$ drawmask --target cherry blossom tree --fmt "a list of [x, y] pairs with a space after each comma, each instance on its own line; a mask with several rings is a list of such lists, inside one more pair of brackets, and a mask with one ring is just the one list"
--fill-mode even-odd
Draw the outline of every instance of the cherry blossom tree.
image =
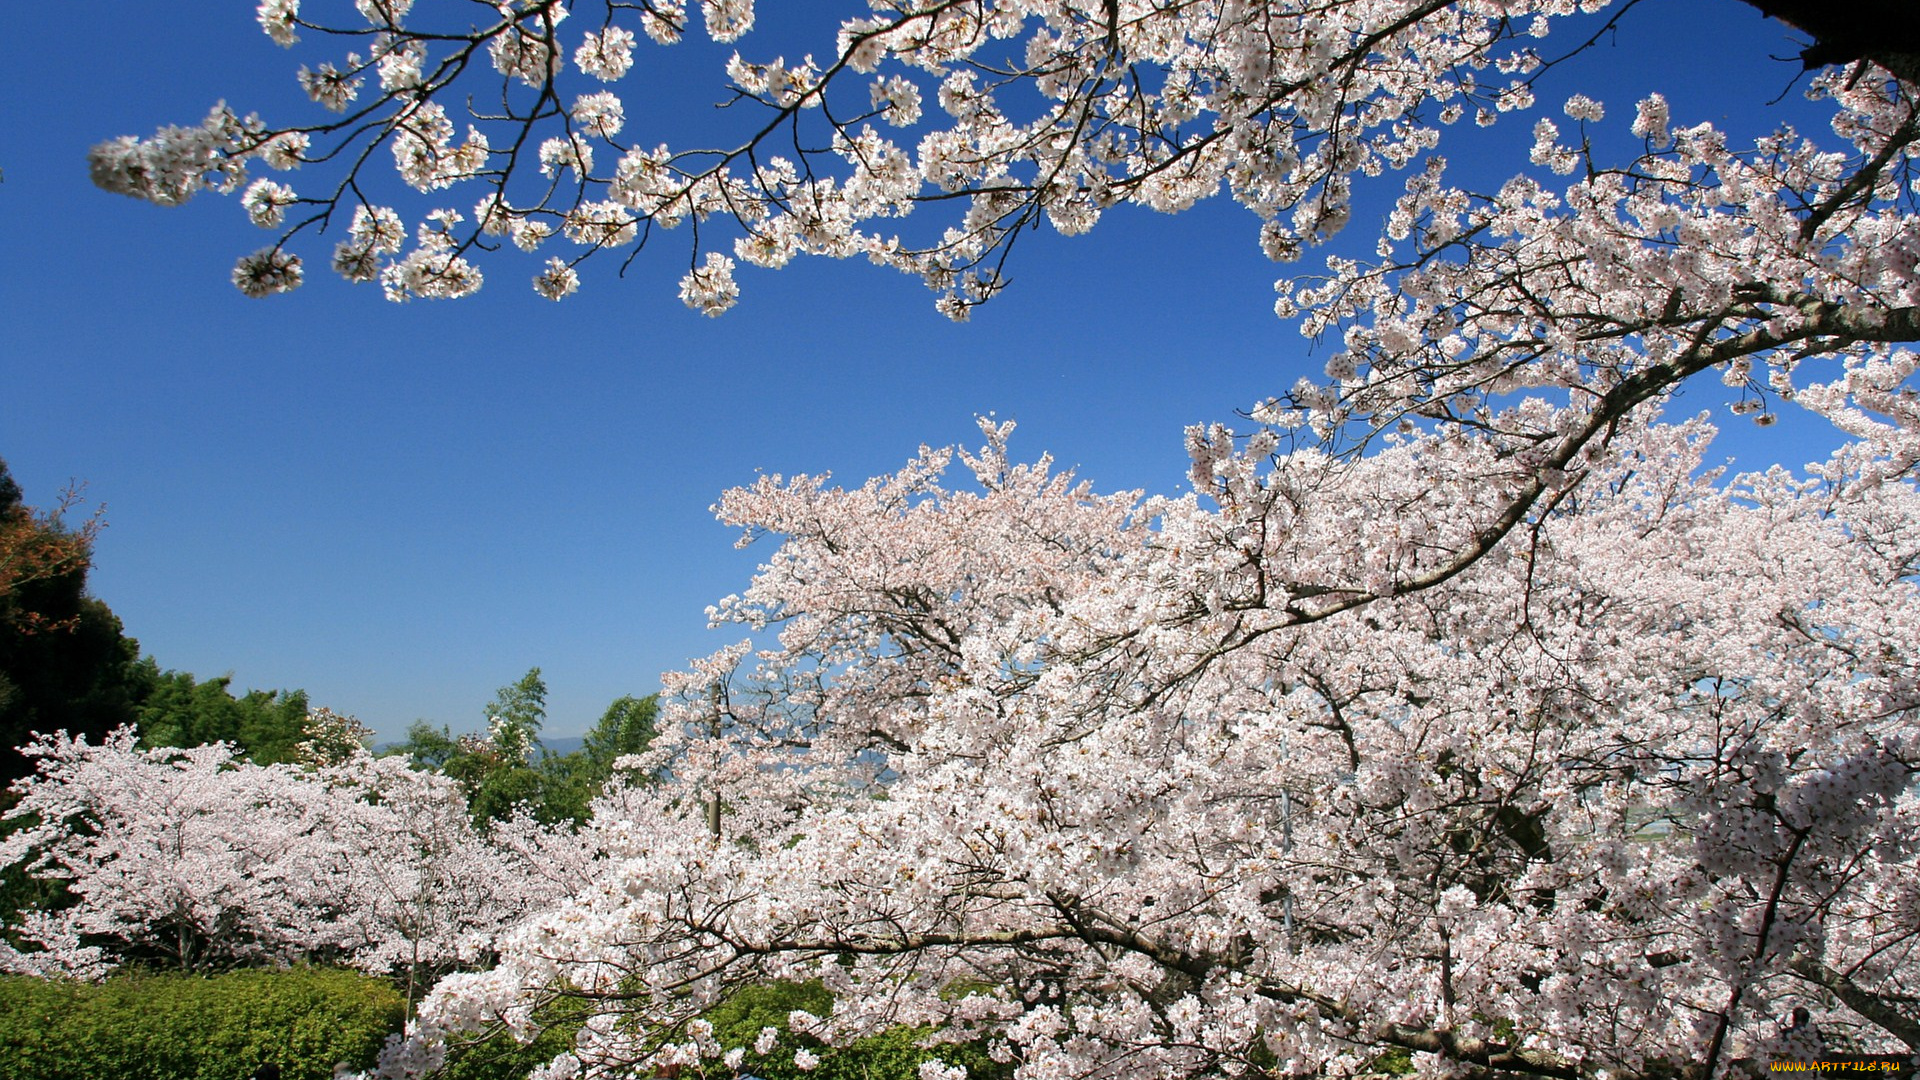
[[[958, 318], [999, 291], [1012, 247], [1030, 225], [1075, 235], [1121, 204], [1175, 213], [1224, 191], [1253, 213], [1262, 250], [1289, 263], [1346, 227], [1356, 186], [1394, 172], [1406, 186], [1370, 258], [1343, 256], [1277, 282], [1276, 311], [1328, 345], [1326, 379], [1304, 381], [1255, 411], [1256, 420], [1330, 439], [1441, 421], [1489, 432], [1532, 473], [1451, 565], [1478, 558], [1630, 411], [1709, 371], [1761, 422], [1795, 399], [1860, 434], [1881, 415], [1891, 472], [1914, 462], [1911, 354], [1898, 347], [1920, 335], [1912, 218], [1920, 30], [1896, 5], [1754, 2], [1816, 38], [1803, 59], [1818, 70], [1805, 89], [1832, 111], [1826, 136], [1781, 129], [1744, 144], [1653, 97], [1608, 106], [1581, 94], [1534, 115], [1531, 162], [1495, 191], [1452, 185], [1440, 150], [1447, 127], [1536, 111], [1534, 79], [1605, 27], [1606, 0], [1336, 0], [1330, 3], [1146, 3], [1141, 0], [898, 0], [841, 23], [832, 50], [797, 60], [736, 56], [725, 67], [730, 116], [752, 116], [708, 149], [654, 145], [644, 111], [619, 97], [642, 36], [667, 46], [693, 32], [693, 12], [679, 0], [515, 0], [497, 7], [366, 0], [343, 22], [289, 0], [262, 0], [257, 19], [271, 40], [293, 49], [346, 47], [300, 70], [301, 86], [335, 117], [282, 126], [220, 106], [201, 124], [96, 147], [92, 174], [103, 187], [171, 206], [207, 188], [240, 192], [248, 216], [280, 238], [236, 266], [235, 283], [257, 295], [297, 285], [306, 234], [333, 231], [335, 269], [397, 298], [464, 296], [480, 288], [483, 263], [558, 246], [533, 285], [556, 300], [577, 288], [581, 262], [605, 250], [631, 259], [654, 232], [688, 226], [689, 269], [680, 292], [694, 309], [718, 315], [738, 299], [737, 260], [778, 268], [799, 255], [863, 256], [923, 279]], [[745, 41], [756, 20], [751, 0], [703, 0], [699, 19], [716, 42]], [[1572, 397], [1547, 428], [1505, 407], [1519, 393]], [[1638, 137], [1640, 153], [1610, 162], [1590, 149], [1607, 126]], [[306, 192], [248, 172], [259, 166], [299, 178]], [[1556, 55], [1542, 52], [1556, 27], [1576, 33]], [[410, 196], [377, 177], [389, 157]]]
[[[367, 971], [403, 973], [410, 1005], [421, 987], [445, 972], [490, 961], [496, 934], [529, 912], [549, 906], [582, 882], [583, 854], [569, 831], [544, 828], [523, 811], [484, 834], [474, 827], [463, 788], [453, 778], [412, 768], [404, 757], [375, 758], [363, 751], [309, 779], [329, 790], [332, 813], [325, 836], [336, 878], [325, 895], [333, 932], [342, 936], [350, 963]], [[295, 941], [325, 940], [321, 935], [304, 935]]]
[[[987, 447], [962, 457], [978, 489], [945, 486], [951, 453], [927, 450], [900, 472], [845, 491], [810, 477], [768, 478], [721, 501], [726, 521], [784, 538], [749, 588], [715, 613], [775, 639], [726, 649], [670, 681], [669, 729], [637, 766], [670, 766], [672, 781], [605, 801], [593, 824], [607, 857], [591, 885], [508, 936], [498, 967], [443, 980], [385, 1064], [391, 1076], [426, 1071], [448, 1037], [500, 1024], [519, 1032], [555, 993], [594, 1000], [599, 1016], [547, 1075], [603, 1076], [724, 1058], [697, 1016], [735, 986], [775, 978], [822, 978], [839, 998], [831, 1016], [794, 1018], [799, 1030], [844, 1041], [896, 1024], [935, 1024], [946, 1039], [984, 1038], [1018, 1078], [1345, 1074], [1407, 1060], [1423, 1075], [1702, 1077], [1811, 1047], [1920, 1051], [1920, 722], [1920, 611], [1912, 579], [1920, 550], [1920, 491], [1879, 475], [1885, 460], [1856, 444], [1814, 470], [1725, 476], [1705, 463], [1712, 427], [1700, 420], [1618, 429], [1585, 481], [1446, 580], [1403, 594], [1380, 588], [1463, 542], [1455, 522], [1501, 500], [1510, 467], [1488, 441], [1451, 432], [1391, 438], [1376, 454], [1208, 457], [1198, 432], [1196, 467], [1220, 500], [1109, 495], [1006, 455], [1007, 426], [986, 425]], [[1327, 614], [1332, 587], [1366, 597]]]
[[[288, 929], [311, 923], [296, 885], [315, 878], [316, 854], [304, 841], [318, 812], [313, 789], [287, 784], [293, 773], [286, 767], [236, 766], [226, 745], [152, 751], [137, 750], [132, 729], [122, 727], [97, 747], [61, 733], [28, 746], [25, 753], [40, 760], [40, 772], [15, 786], [21, 798], [8, 816], [27, 825], [7, 838], [0, 857], [44, 877], [64, 878], [81, 903], [56, 912], [30, 913], [26, 934], [50, 948], [35, 959], [77, 974], [96, 974], [109, 961], [97, 941], [112, 938], [187, 968], [286, 958]], [[336, 943], [314, 939], [316, 949]]]
[[403, 758], [372, 758], [358, 722], [318, 708], [309, 722], [308, 765], [259, 765], [236, 758], [230, 745], [140, 749], [131, 728], [121, 728], [98, 745], [61, 733], [41, 738], [26, 749], [40, 769], [14, 787], [19, 799], [6, 818], [19, 826], [0, 843], [0, 864], [20, 863], [37, 876], [64, 879], [75, 902], [55, 910], [27, 912], [19, 930], [38, 951], [6, 950], [10, 969], [93, 977], [123, 957], [154, 958], [196, 969], [299, 959], [344, 960], [372, 973], [400, 972], [409, 984], [489, 959], [494, 935], [531, 909], [546, 906], [585, 879], [573, 839], [522, 816], [486, 836], [473, 829], [459, 784], [444, 776], [412, 770]]
[[[1122, 203], [1175, 213], [1224, 191], [1253, 212], [1266, 254], [1290, 264], [1349, 224], [1356, 186], [1394, 172], [1402, 189], [1374, 248], [1277, 281], [1276, 313], [1324, 344], [1326, 371], [1250, 408], [1246, 425], [1190, 429], [1191, 494], [1109, 494], [1008, 454], [1009, 426], [988, 423], [965, 490], [943, 481], [955, 454], [926, 449], [901, 471], [847, 491], [816, 477], [769, 477], [721, 498], [722, 519], [780, 542], [749, 588], [712, 612], [756, 635], [669, 678], [662, 737], [630, 767], [668, 780], [605, 797], [572, 896], [502, 936], [497, 966], [442, 979], [381, 1068], [393, 1077], [430, 1071], [452, 1038], [497, 1025], [524, 1036], [556, 995], [587, 999], [596, 1013], [546, 1078], [738, 1063], [698, 1016], [735, 986], [772, 978], [821, 978], [837, 1005], [793, 1026], [834, 1042], [906, 1022], [986, 1043], [1020, 1080], [1354, 1073], [1408, 1064], [1422, 1075], [1714, 1080], [1745, 1062], [1833, 1047], [1920, 1050], [1920, 766], [1916, 364], [1920, 91], [1910, 17], [1863, 36], [1832, 13], [1871, 6], [1756, 0], [1810, 33], [1808, 92], [1831, 116], [1825, 134], [1782, 129], [1745, 143], [1663, 100], [1535, 102], [1541, 38], [1606, 17], [1604, 2], [900, 0], [843, 22], [832, 52], [728, 63], [735, 107], [758, 118], [711, 149], [650, 147], [617, 91], [641, 35], [670, 44], [692, 28], [681, 2], [464, 6], [361, 0], [358, 23], [313, 21], [294, 0], [266, 0], [261, 27], [290, 48], [321, 37], [353, 48], [300, 76], [334, 120], [280, 127], [220, 107], [201, 125], [103, 144], [92, 161], [102, 186], [168, 204], [221, 188], [281, 239], [236, 267], [235, 284], [258, 296], [298, 285], [305, 233], [339, 229], [334, 268], [397, 299], [470, 295], [487, 262], [558, 246], [533, 286], [555, 300], [577, 288], [582, 260], [687, 225], [686, 304], [715, 315], [738, 301], [737, 265], [856, 255], [922, 278], [956, 319], [992, 297], [1027, 226], [1082, 233]], [[1849, 441], [1809, 471], [1728, 475], [1707, 465], [1707, 422], [1655, 423], [1656, 409], [1683, 382], [1713, 377], [1759, 423], [1797, 406], [1831, 420]], [[1448, 178], [1445, 129], [1524, 113], [1533, 127], [1530, 159], [1490, 192]], [[373, 184], [377, 153], [418, 193], [464, 190], [409, 220]], [[745, 0], [706, 0], [706, 33], [731, 43], [753, 26]], [[1638, 141], [1622, 161], [1600, 152], [1609, 127]], [[309, 177], [305, 189], [246, 174], [256, 164]]]

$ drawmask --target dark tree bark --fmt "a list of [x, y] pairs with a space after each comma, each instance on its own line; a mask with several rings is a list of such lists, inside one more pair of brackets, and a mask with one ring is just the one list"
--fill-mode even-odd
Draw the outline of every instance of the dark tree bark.
[[1749, 5], [1813, 38], [1800, 55], [1806, 69], [1865, 61], [1877, 64], [1905, 82], [1920, 84], [1920, 0], [1745, 0]]

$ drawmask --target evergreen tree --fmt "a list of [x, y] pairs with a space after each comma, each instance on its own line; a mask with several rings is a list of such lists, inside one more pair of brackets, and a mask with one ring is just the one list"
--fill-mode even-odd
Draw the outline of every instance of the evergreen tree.
[[[29, 740], [30, 732], [60, 729], [97, 736], [135, 719], [137, 703], [144, 694], [146, 673], [138, 663], [138, 643], [124, 635], [122, 623], [105, 604], [86, 594], [86, 578], [98, 516], [76, 530], [63, 522], [59, 511], [42, 514], [23, 504], [23, 493], [0, 460], [0, 741], [0, 788], [31, 772], [31, 764], [15, 749]], [[59, 509], [71, 506], [71, 494]]]

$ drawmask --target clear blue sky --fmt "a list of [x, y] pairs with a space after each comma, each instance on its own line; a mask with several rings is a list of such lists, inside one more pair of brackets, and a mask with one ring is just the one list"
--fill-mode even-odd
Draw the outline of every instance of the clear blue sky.
[[[48, 504], [71, 477], [109, 507], [91, 584], [161, 666], [235, 678], [236, 688], [297, 688], [393, 737], [417, 717], [473, 730], [493, 690], [539, 664], [550, 687], [548, 735], [578, 734], [616, 695], [657, 690], [659, 674], [738, 636], [705, 629], [704, 606], [745, 586], [763, 550], [738, 551], [707, 509], [722, 490], [767, 472], [829, 472], [850, 485], [898, 466], [921, 444], [976, 443], [975, 413], [1017, 419], [1019, 453], [1049, 452], [1103, 489], [1180, 490], [1184, 425], [1227, 418], [1325, 362], [1270, 312], [1276, 268], [1258, 253], [1254, 218], [1222, 199], [1179, 217], [1115, 211], [1087, 238], [1032, 234], [1016, 256], [1013, 287], [963, 326], [946, 322], [919, 283], [864, 264], [803, 260], [778, 273], [742, 268], [743, 303], [718, 321], [685, 310], [673, 285], [686, 266], [685, 236], [665, 233], [620, 281], [611, 262], [587, 265], [583, 292], [556, 306], [527, 289], [532, 263], [489, 263], [490, 284], [471, 300], [393, 305], [320, 269], [332, 240], [306, 246], [308, 285], [291, 295], [250, 302], [227, 284], [233, 259], [268, 242], [232, 200], [210, 195], [168, 210], [97, 191], [86, 181], [85, 150], [99, 139], [197, 121], [218, 98], [286, 123], [313, 116], [292, 83], [299, 62], [258, 32], [251, 2], [159, 4], [69, 0], [35, 17], [0, 74], [8, 114], [0, 141], [0, 451], [32, 503]], [[1722, 119], [1749, 135], [1794, 106], [1765, 107], [1794, 75], [1792, 36], [1734, 0], [1649, 0], [1607, 46], [1548, 78], [1540, 100], [1553, 110], [1575, 89], [1603, 98], [1621, 130], [1643, 90], [1666, 92], [1677, 122]], [[685, 142], [723, 93], [718, 50], [642, 46], [627, 129], [638, 142]], [[750, 58], [830, 52], [839, 12], [826, 4], [762, 4], [762, 27], [739, 45]], [[1813, 457], [1831, 433], [1794, 416], [1765, 434], [1727, 417], [1725, 451], [1751, 464]], [[1518, 168], [1530, 119], [1443, 151], [1498, 176]], [[1348, 239], [1370, 246], [1373, 225], [1357, 216]]]

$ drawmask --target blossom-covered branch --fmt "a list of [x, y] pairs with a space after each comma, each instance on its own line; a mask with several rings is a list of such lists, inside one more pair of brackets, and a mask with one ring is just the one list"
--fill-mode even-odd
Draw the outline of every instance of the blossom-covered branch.
[[[1269, 566], [1296, 578], [1425, 557], [1460, 541], [1447, 525], [1487, 500], [1488, 441], [1451, 434], [1399, 438], [1362, 459], [1288, 454], [1258, 478], [1266, 499], [1112, 497], [1006, 454], [1004, 425], [966, 461], [978, 490], [949, 489], [939, 478], [954, 455], [929, 450], [900, 472], [845, 491], [811, 478], [769, 478], [722, 500], [726, 520], [783, 539], [751, 587], [714, 614], [779, 636], [760, 650], [729, 648], [671, 680], [670, 728], [641, 765], [671, 764], [673, 781], [595, 816], [605, 862], [592, 885], [508, 938], [497, 969], [448, 978], [425, 1004], [421, 1031], [387, 1060], [393, 1076], [426, 1066], [453, 1033], [526, 1021], [554, 993], [587, 998], [607, 1013], [553, 1069], [594, 1076], [722, 1056], [689, 1033], [700, 1011], [738, 985], [771, 978], [822, 978], [838, 997], [832, 1015], [803, 1021], [808, 1032], [841, 1041], [894, 1024], [933, 1024], [943, 1039], [982, 1039], [1023, 1078], [1364, 1071], [1403, 1051], [1421, 1073], [1709, 1078], [1738, 1060], [1807, 1052], [1796, 1006], [1832, 1041], [1877, 1050], [1900, 1045], [1914, 1022], [1920, 819], [1920, 608], [1913, 589], [1920, 505], [1911, 483], [1864, 480], [1879, 459], [1856, 445], [1804, 478], [1778, 471], [1729, 479], [1703, 465], [1711, 427], [1619, 424], [1577, 488], [1444, 581], [1312, 621], [1292, 617]], [[774, 739], [752, 689], [793, 689], [811, 726]]]
[[[256, 296], [296, 287], [303, 269], [289, 242], [306, 229], [345, 228], [333, 265], [352, 280], [381, 280], [390, 297], [468, 295], [482, 280], [471, 255], [507, 240], [530, 252], [559, 236], [572, 245], [535, 278], [535, 289], [556, 300], [578, 287], [577, 265], [592, 252], [643, 244], [652, 228], [693, 224], [695, 253], [681, 292], [688, 305], [715, 315], [734, 303], [733, 258], [715, 248], [709, 220], [730, 219], [732, 256], [773, 268], [800, 254], [865, 257], [925, 279], [956, 318], [1004, 285], [1004, 261], [1022, 229], [1044, 220], [1066, 235], [1084, 232], [1117, 203], [1178, 212], [1226, 187], [1261, 219], [1270, 248], [1315, 243], [1347, 221], [1353, 177], [1405, 166], [1436, 145], [1440, 127], [1471, 111], [1483, 122], [1532, 102], [1527, 79], [1542, 63], [1530, 42], [1574, 5], [1554, 0], [1499, 5], [1419, 0], [1342, 0], [1334, 6], [946, 1], [889, 4], [842, 23], [828, 60], [730, 60], [724, 74], [734, 103], [761, 111], [713, 148], [649, 146], [646, 109], [619, 96], [641, 36], [669, 46], [687, 34], [692, 16], [679, 0], [566, 4], [558, 0], [516, 0], [497, 9], [402, 0], [359, 3], [359, 22], [311, 22], [297, 0], [262, 0], [258, 20], [272, 40], [294, 49], [315, 35], [351, 48], [299, 73], [307, 94], [339, 119], [282, 127], [220, 107], [200, 126], [105, 142], [93, 154], [95, 180], [105, 188], [173, 205], [202, 189], [241, 190], [249, 217], [282, 237], [235, 269], [236, 284]], [[424, 215], [413, 237], [393, 208], [372, 198], [371, 165], [383, 150], [416, 192], [465, 189], [467, 197]], [[721, 43], [739, 41], [755, 24], [752, 0], [708, 0], [700, 5], [707, 35]], [[277, 170], [324, 167], [328, 178], [303, 195], [279, 180], [246, 180], [252, 161]], [[960, 214], [915, 236], [888, 234], [885, 222], [922, 208]]]

